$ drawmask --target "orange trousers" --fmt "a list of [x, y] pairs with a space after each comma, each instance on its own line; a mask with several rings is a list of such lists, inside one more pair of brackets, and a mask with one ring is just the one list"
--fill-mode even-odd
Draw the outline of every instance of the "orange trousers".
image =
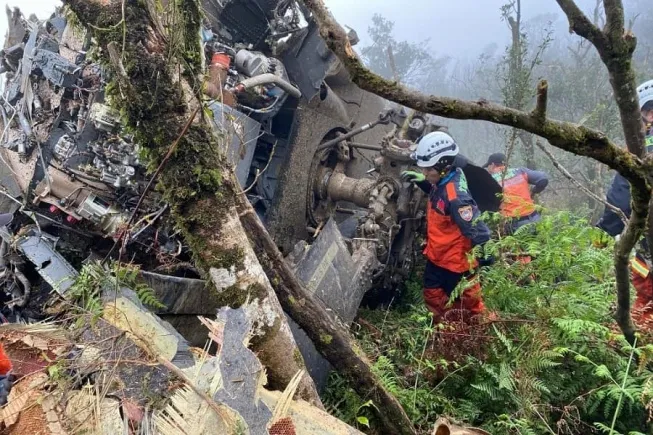
[[447, 306], [449, 302], [449, 295], [441, 288], [425, 288], [423, 293], [426, 306], [434, 315], [437, 320], [445, 317], [447, 313], [453, 310], [464, 310], [469, 312], [473, 316], [485, 312], [486, 308], [482, 298], [480, 282], [478, 276], [471, 276], [467, 278], [462, 278], [467, 280], [467, 287], [460, 296], [449, 306]]
[[644, 263], [636, 259], [631, 262], [631, 281], [636, 291], [636, 297], [633, 309], [633, 320], [641, 326], [645, 325], [653, 319], [653, 274], [649, 273]]

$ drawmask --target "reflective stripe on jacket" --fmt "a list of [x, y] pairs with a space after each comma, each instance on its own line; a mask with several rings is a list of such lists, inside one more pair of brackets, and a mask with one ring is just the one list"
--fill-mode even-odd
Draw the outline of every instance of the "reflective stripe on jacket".
[[465, 177], [461, 169], [457, 169], [442, 179], [438, 185], [432, 187], [429, 196], [429, 204], [427, 212], [427, 243], [424, 254], [433, 264], [453, 272], [462, 273], [478, 266], [476, 260], [469, 261], [468, 256], [473, 246], [479, 245], [488, 241], [490, 237], [489, 227], [479, 220], [480, 213], [475, 202], [468, 191]]
[[647, 278], [650, 272], [645, 262], [641, 260], [636, 257], [633, 257], [630, 262], [631, 270], [639, 275], [643, 278]]

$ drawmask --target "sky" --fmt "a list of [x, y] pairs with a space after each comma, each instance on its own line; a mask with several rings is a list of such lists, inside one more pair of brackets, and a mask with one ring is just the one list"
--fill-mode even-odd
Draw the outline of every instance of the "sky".
[[24, 14], [24, 15], [28, 16], [33, 13], [39, 18], [42, 19], [48, 18], [54, 11], [55, 7], [61, 5], [61, 1], [57, 0], [25, 0], [21, 1], [11, 0], [2, 0], [0, 3], [2, 10], [0, 13], [0, 36], [4, 41], [4, 35], [6, 34], [7, 26], [7, 20], [5, 12], [6, 6], [12, 7], [19, 7]]
[[[430, 38], [430, 44], [437, 53], [460, 59], [477, 57], [487, 45], [494, 42], [503, 45], [508, 41], [509, 33], [506, 24], [500, 20], [500, 7], [508, 0], [326, 0], [326, 4], [340, 23], [354, 28], [361, 39], [361, 45], [365, 45], [368, 41], [366, 32], [373, 14], [377, 12], [395, 22], [395, 31], [397, 40], [421, 41]], [[20, 7], [26, 15], [34, 13], [40, 18], [47, 18], [61, 2], [57, 0], [2, 0], [3, 11], [6, 5]], [[561, 21], [562, 16], [555, 0], [522, 0], [525, 20], [541, 14], [556, 14]], [[596, 0], [577, 0], [583, 9], [589, 10]], [[5, 35], [7, 23], [3, 12], [0, 21], [0, 35]]]
[[[457, 58], [476, 58], [489, 43], [507, 44], [510, 35], [507, 24], [501, 20], [500, 8], [508, 0], [326, 0], [326, 4], [339, 22], [356, 30], [361, 40], [360, 46], [368, 42], [366, 33], [373, 14], [378, 13], [395, 23], [396, 39], [417, 42], [430, 39], [430, 44], [437, 53]], [[563, 23], [561, 10], [554, 0], [522, 0], [522, 6], [524, 21], [542, 14], [554, 14], [558, 19], [559, 24]], [[583, 10], [590, 12], [596, 0], [576, 0]]]

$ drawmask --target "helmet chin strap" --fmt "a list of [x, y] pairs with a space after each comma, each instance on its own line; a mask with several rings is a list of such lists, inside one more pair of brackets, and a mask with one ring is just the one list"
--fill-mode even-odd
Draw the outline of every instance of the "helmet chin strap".
[[443, 177], [445, 176], [451, 171], [452, 165], [447, 165], [441, 169], [438, 169], [436, 166], [436, 170], [439, 170], [439, 173], [441, 177]]

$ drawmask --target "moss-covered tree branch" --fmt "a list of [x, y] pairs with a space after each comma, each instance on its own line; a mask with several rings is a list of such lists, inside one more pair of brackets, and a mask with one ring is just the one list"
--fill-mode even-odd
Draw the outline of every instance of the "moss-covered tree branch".
[[607, 43], [604, 35], [601, 31], [582, 11], [576, 4], [574, 0], [556, 0], [558, 4], [567, 17], [570, 25], [570, 31], [576, 33], [594, 44], [603, 44]]
[[624, 9], [622, 0], [604, 0], [604, 8], [606, 15], [606, 20], [605, 33], [611, 37], [621, 38], [624, 33], [625, 27]]

